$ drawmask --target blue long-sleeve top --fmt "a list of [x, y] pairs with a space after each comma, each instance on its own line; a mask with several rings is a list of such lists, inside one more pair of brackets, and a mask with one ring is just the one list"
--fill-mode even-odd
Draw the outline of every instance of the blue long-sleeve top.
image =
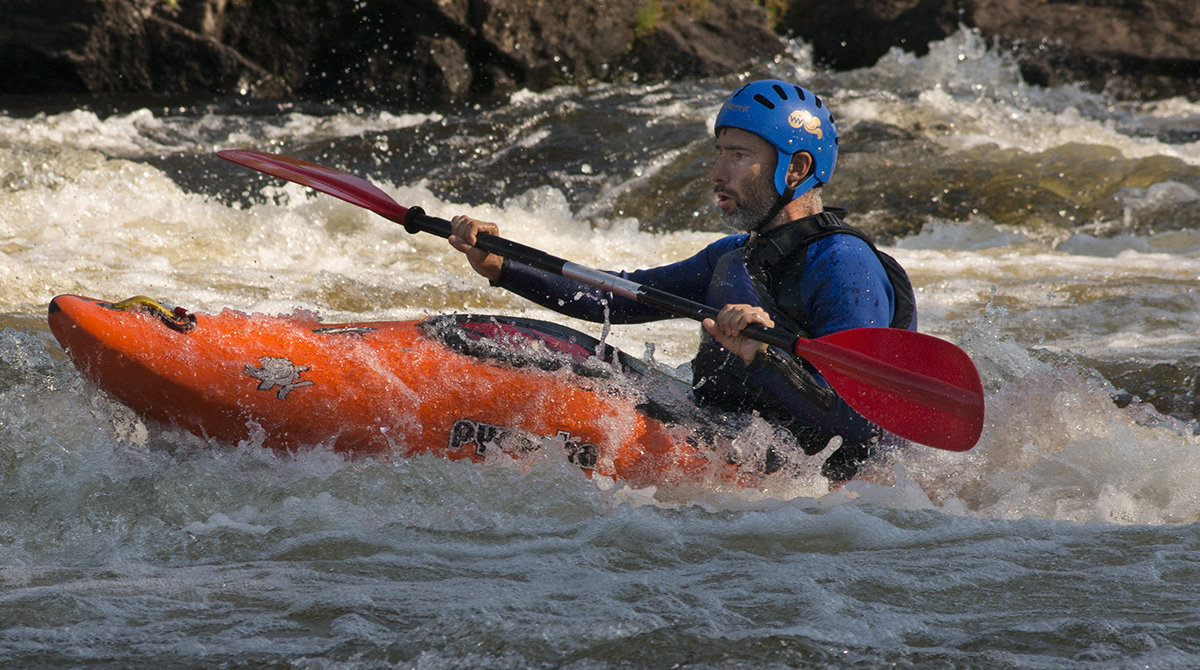
[[[811, 320], [812, 338], [856, 327], [887, 327], [896, 309], [893, 288], [880, 261], [868, 244], [852, 235], [836, 234], [815, 240], [808, 244], [806, 265], [798, 286], [784, 288], [799, 291], [802, 306]], [[608, 273], [719, 309], [728, 304], [764, 305], [752, 282], [740, 250], [749, 235], [737, 234], [720, 238], [687, 259], [655, 268]], [[495, 284], [559, 313], [592, 322], [637, 323], [673, 318], [656, 308], [513, 261]], [[868, 440], [875, 432], [875, 427], [841, 400], [830, 410], [822, 409], [769, 366], [760, 366], [749, 374], [747, 384], [756, 385], [772, 399], [798, 421], [850, 443]], [[729, 355], [728, 365], [742, 368], [740, 375], [746, 376], [745, 365], [738, 356]], [[706, 332], [702, 332], [701, 347], [720, 347]], [[828, 385], [819, 375], [814, 375], [819, 383]]]

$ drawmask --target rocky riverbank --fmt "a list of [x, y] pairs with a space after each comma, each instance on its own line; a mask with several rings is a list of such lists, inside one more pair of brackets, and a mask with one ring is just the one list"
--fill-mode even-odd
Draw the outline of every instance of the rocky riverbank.
[[557, 84], [637, 78], [647, 81], [735, 72], [783, 51], [783, 35], [794, 35], [813, 45], [815, 59], [839, 69], [868, 66], [894, 46], [917, 53], [962, 27], [973, 28], [1002, 48], [1010, 49], [1030, 83], [1053, 85], [1074, 82], [1126, 98], [1145, 99], [1181, 95], [1200, 100], [1200, 4], [1191, 0], [720, 0], [291, 0], [282, 7], [276, 0], [8, 0], [7, 19], [0, 27], [0, 96], [143, 94], [167, 96], [235, 95], [384, 103], [417, 109], [496, 100], [522, 88], [540, 90]]

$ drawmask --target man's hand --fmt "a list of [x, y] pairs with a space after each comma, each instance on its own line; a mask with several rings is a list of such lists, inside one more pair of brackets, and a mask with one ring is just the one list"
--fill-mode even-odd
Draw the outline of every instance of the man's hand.
[[451, 246], [464, 254], [474, 270], [478, 273], [491, 281], [499, 280], [503, 265], [503, 258], [474, 247], [479, 235], [488, 234], [495, 235], [499, 233], [498, 226], [494, 223], [476, 220], [459, 214], [451, 220], [451, 229], [452, 233], [448, 240]]
[[741, 335], [741, 331], [748, 325], [755, 323], [769, 328], [775, 325], [765, 310], [760, 307], [742, 304], [730, 304], [721, 309], [716, 319], [703, 319], [702, 324], [706, 331], [716, 339], [724, 348], [737, 355], [749, 366], [756, 353], [767, 348], [766, 344]]

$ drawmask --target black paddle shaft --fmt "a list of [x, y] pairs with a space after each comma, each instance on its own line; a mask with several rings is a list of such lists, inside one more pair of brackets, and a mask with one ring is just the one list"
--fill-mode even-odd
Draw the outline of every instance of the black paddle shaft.
[[[715, 319], [719, 312], [716, 308], [603, 272], [573, 263], [533, 248], [490, 234], [478, 235], [475, 247], [550, 273], [566, 277], [638, 302], [652, 306], [672, 315], [696, 320]], [[426, 232], [448, 239], [452, 233], [451, 222], [427, 214], [419, 207], [408, 208], [402, 223], [408, 233]], [[769, 328], [756, 324], [751, 324], [742, 330], [742, 334], [752, 339], [782, 348], [790, 353], [794, 353], [797, 336], [778, 328]]]

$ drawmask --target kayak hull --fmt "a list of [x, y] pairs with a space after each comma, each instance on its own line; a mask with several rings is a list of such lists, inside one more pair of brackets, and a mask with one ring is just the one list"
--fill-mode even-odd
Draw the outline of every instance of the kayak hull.
[[[558, 448], [583, 470], [640, 485], [671, 483], [712, 475], [708, 460], [686, 427], [661, 423], [640, 410], [638, 397], [602, 380], [579, 376], [567, 365], [558, 369], [503, 354], [524, 347], [524, 359], [579, 362], [595, 352], [584, 346], [590, 338], [561, 327], [549, 336], [532, 321], [501, 317], [330, 324], [303, 317], [273, 317], [226, 310], [216, 315], [169, 313], [152, 301], [113, 303], [76, 296], [58, 296], [49, 305], [50, 330], [84, 377], [148, 421], [179, 427], [204, 438], [230, 444], [259, 440], [266, 447], [282, 450], [322, 447], [358, 455], [434, 453], [445, 458], [482, 460], [495, 450], [515, 456], [549, 447]], [[500, 356], [485, 357], [453, 343], [484, 344]]]

